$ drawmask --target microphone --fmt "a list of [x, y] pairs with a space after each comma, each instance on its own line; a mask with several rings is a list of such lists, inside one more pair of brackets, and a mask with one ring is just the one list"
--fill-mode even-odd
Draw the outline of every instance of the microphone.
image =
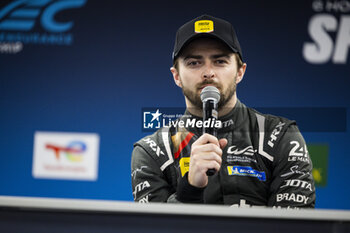
[[[217, 129], [215, 126], [211, 128], [209, 123], [209, 127], [206, 127], [205, 124], [206, 121], [210, 121], [215, 123], [218, 117], [218, 103], [220, 99], [220, 93], [218, 89], [216, 87], [212, 86], [206, 86], [206, 87], [202, 89], [200, 96], [201, 100], [203, 104], [203, 134], [206, 133], [210, 134], [216, 137], [217, 137]], [[215, 174], [217, 170], [213, 169], [208, 169], [207, 173], [206, 171], [207, 176], [211, 176]]]

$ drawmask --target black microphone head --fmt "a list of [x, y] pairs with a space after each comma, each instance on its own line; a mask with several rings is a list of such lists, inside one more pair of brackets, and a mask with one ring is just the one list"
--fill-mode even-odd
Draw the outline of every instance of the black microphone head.
[[212, 99], [218, 103], [220, 99], [220, 93], [218, 89], [216, 87], [212, 86], [206, 86], [206, 87], [202, 89], [200, 96], [203, 103], [204, 102], [208, 100], [208, 99]]

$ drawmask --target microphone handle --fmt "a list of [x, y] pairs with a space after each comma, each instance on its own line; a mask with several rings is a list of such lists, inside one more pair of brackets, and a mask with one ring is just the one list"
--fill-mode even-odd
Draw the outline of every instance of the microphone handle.
[[[216, 121], [217, 119], [217, 102], [213, 100], [210, 99], [203, 102], [203, 123], [207, 121], [208, 120], [212, 121]], [[206, 133], [210, 134], [216, 137], [217, 137], [217, 130], [215, 126], [213, 127], [204, 127], [204, 124], [203, 127], [203, 134]], [[206, 173], [208, 175], [206, 176], [211, 176], [215, 174], [217, 170], [213, 169], [208, 169]]]

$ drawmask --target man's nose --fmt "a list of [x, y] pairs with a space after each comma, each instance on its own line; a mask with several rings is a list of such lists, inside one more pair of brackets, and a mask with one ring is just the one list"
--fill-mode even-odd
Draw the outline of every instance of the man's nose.
[[203, 78], [206, 79], [210, 79], [215, 77], [215, 73], [212, 66], [210, 65], [212, 64], [207, 64], [209, 65], [205, 65], [202, 75]]

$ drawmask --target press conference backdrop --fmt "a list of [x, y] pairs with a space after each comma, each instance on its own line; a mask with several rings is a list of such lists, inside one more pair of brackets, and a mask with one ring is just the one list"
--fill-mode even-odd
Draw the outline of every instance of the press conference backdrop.
[[[172, 64], [171, 57], [176, 29], [187, 21], [202, 14], [208, 14], [226, 19], [234, 24], [242, 47], [244, 60], [248, 64], [246, 74], [237, 91], [239, 99], [248, 106], [258, 108], [261, 112], [282, 115], [297, 121], [308, 145], [314, 166], [313, 174], [317, 184], [317, 208], [350, 209], [350, 196], [349, 173], [350, 163], [349, 150], [350, 134], [348, 128], [350, 100], [350, 0], [302, 0], [289, 2], [248, 0], [244, 1], [126, 1], [61, 0], [18, 0], [0, 2], [0, 191], [0, 195], [118, 200], [133, 201], [132, 191], [130, 163], [133, 143], [147, 134], [152, 122], [147, 117], [160, 115], [163, 108], [184, 107], [182, 91], [174, 84], [169, 68]], [[306, 151], [296, 146], [295, 151], [302, 158]], [[154, 108], [148, 112], [143, 108]]]

